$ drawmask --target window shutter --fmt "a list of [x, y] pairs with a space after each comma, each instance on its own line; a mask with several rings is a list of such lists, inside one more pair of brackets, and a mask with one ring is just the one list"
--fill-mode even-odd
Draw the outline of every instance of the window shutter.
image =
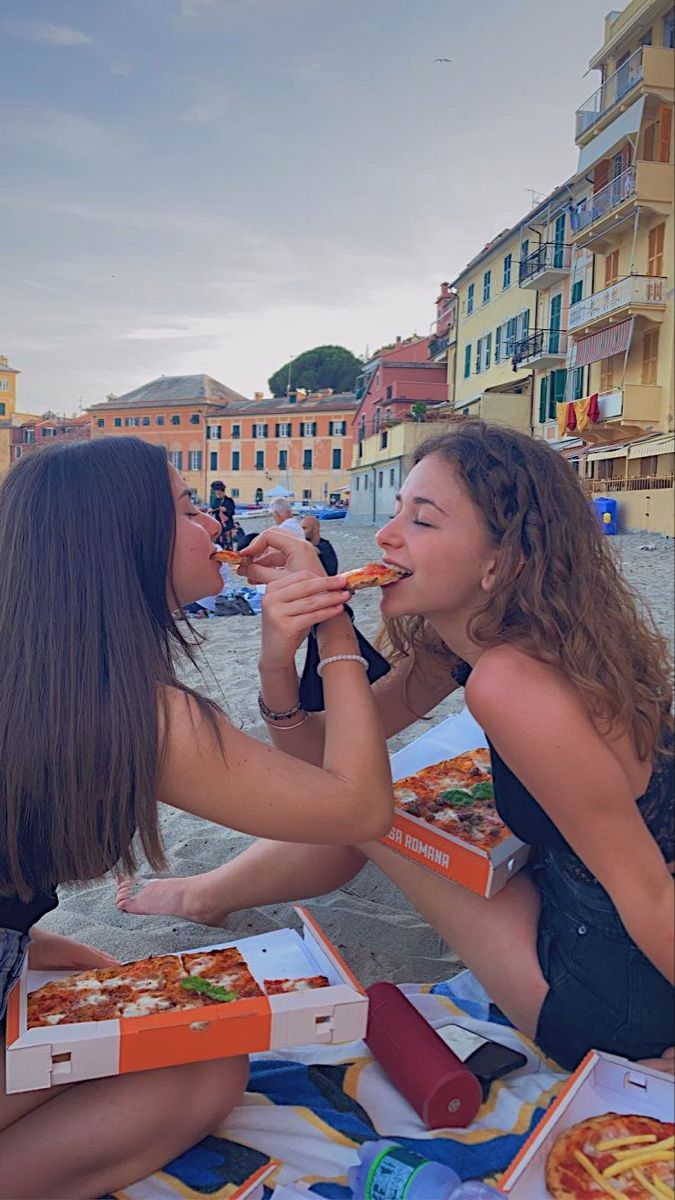
[[268, 424], [264, 424], [263, 429], [263, 435], [266, 440], [268, 436]]
[[502, 327], [498, 326], [495, 331], [495, 363], [499, 363], [501, 358], [501, 347]]
[[672, 110], [666, 106], [661, 106], [659, 116], [658, 160], [658, 161], [664, 163], [670, 162], [670, 147], [672, 132]]
[[657, 123], [653, 122], [646, 127], [644, 138], [644, 149], [643, 154], [645, 161], [656, 161], [657, 138]]
[[540, 381], [539, 408], [539, 423], [542, 424], [547, 420], [547, 392], [548, 378], [544, 375]]
[[573, 304], [578, 303], [583, 297], [583, 280], [578, 280], [573, 284], [571, 299], [570, 303]]
[[598, 164], [595, 169], [593, 191], [596, 193], [609, 184], [610, 164], [609, 160], [605, 159]]

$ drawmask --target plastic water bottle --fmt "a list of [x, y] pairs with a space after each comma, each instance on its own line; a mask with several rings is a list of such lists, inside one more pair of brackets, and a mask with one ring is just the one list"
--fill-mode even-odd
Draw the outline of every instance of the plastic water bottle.
[[359, 1149], [360, 1163], [349, 1170], [348, 1177], [354, 1200], [494, 1200], [499, 1194], [495, 1189], [479, 1181], [462, 1182], [456, 1172], [447, 1165], [427, 1160], [391, 1141], [369, 1141]]

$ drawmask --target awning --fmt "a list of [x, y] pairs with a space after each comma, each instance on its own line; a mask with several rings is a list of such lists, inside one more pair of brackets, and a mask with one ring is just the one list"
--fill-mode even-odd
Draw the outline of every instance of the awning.
[[604, 460], [628, 457], [629, 449], [629, 443], [616, 449], [607, 449], [595, 448], [587, 454], [587, 460], [590, 461]]
[[655, 439], [637, 444], [631, 445], [629, 457], [632, 459], [671, 453], [675, 453], [675, 436], [671, 436], [667, 438]]
[[585, 174], [589, 168], [603, 159], [609, 157], [610, 153], [630, 134], [637, 134], [640, 128], [645, 101], [645, 97], [641, 97], [620, 114], [599, 134], [594, 137], [580, 152], [577, 173], [581, 175]]
[[569, 363], [570, 368], [579, 368], [625, 352], [631, 343], [634, 321], [632, 317], [619, 323], [575, 341], [573, 345]]

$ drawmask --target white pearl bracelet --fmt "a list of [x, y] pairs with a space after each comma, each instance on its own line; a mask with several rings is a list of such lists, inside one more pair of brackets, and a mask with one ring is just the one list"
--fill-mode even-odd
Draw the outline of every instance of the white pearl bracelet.
[[317, 673], [321, 678], [325, 666], [335, 662], [348, 661], [352, 661], [360, 663], [367, 672], [368, 668], [368, 663], [366, 659], [360, 655], [350, 654], [341, 654], [327, 657], [319, 662], [317, 666]]

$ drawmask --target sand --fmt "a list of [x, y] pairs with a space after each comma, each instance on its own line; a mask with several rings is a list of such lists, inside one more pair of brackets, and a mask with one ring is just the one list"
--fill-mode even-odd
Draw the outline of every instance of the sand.
[[[369, 866], [347, 887], [307, 904], [335, 943], [343, 950], [349, 964], [366, 985], [381, 979], [403, 982], [440, 980], [454, 974], [460, 966], [456, 957], [376, 868]], [[82, 889], [63, 890], [58, 909], [44, 919], [43, 926], [97, 946], [124, 959], [233, 939], [296, 923], [291, 905], [281, 905], [234, 914], [222, 929], [204, 927], [169, 917], [137, 917], [116, 911], [113, 880], [108, 878]], [[199, 655], [200, 672], [186, 666], [181, 670], [184, 680], [219, 701], [232, 719], [254, 737], [268, 738], [257, 708], [257, 662], [260, 634], [260, 617], [237, 617], [202, 620], [195, 625], [205, 639]], [[249, 841], [245, 836], [166, 807], [161, 818], [171, 874], [188, 875], [213, 869], [241, 851]], [[673, 541], [651, 535], [631, 534], [613, 539], [613, 546], [630, 581], [649, 603], [660, 627], [673, 639]], [[378, 556], [372, 527], [358, 527], [344, 521], [324, 523], [322, 534], [333, 542], [343, 568], [362, 565]], [[378, 624], [379, 590], [360, 593], [354, 599], [355, 620], [365, 635], [372, 638]], [[428, 722], [418, 722], [389, 742], [394, 751], [428, 728]], [[464, 694], [460, 691], [437, 707], [431, 721], [461, 709]]]

